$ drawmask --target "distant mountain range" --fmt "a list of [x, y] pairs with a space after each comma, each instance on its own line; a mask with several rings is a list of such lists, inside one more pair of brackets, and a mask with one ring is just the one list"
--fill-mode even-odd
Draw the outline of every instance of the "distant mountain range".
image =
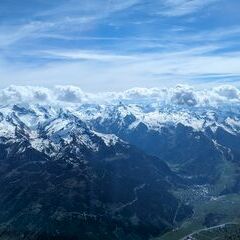
[[236, 105], [200, 106], [151, 103], [133, 103], [119, 102], [110, 104], [72, 104], [60, 106], [56, 104], [8, 104], [0, 106], [0, 236], [4, 239], [74, 239], [93, 240], [97, 239], [122, 240], [134, 239], [144, 240], [158, 237], [181, 226], [183, 222], [195, 217], [196, 201], [209, 201], [233, 194], [240, 194], [240, 108]]

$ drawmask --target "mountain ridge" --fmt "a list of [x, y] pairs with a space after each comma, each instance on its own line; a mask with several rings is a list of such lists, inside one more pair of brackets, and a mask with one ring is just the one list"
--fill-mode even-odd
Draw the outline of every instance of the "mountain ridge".
[[[66, 236], [63, 239], [128, 239], [134, 238], [143, 240], [163, 234], [176, 228], [193, 215], [196, 202], [203, 201], [212, 202], [212, 199], [219, 199], [230, 194], [238, 194], [240, 190], [238, 182], [240, 163], [238, 144], [240, 140], [239, 111], [237, 107], [210, 108], [178, 106], [162, 106], [158, 104], [86, 104], [61, 106], [48, 104], [24, 104], [5, 105], [0, 107], [0, 140], [1, 154], [0, 158], [2, 173], [0, 180], [4, 187], [1, 206], [5, 206], [9, 212], [7, 216], [4, 209], [0, 209], [0, 218], [3, 234], [7, 234], [8, 230], [26, 232], [26, 239], [38, 239], [50, 237]], [[86, 225], [85, 218], [92, 223]], [[35, 217], [40, 214], [39, 222]], [[19, 197], [11, 200], [14, 195]], [[32, 217], [27, 217], [27, 211]], [[26, 221], [26, 226], [20, 223]], [[62, 224], [67, 225], [62, 229]], [[101, 228], [96, 228], [97, 223]]]

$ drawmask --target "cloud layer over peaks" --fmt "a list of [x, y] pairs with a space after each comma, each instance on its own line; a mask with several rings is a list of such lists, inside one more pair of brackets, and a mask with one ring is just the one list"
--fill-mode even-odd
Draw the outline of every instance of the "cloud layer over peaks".
[[198, 106], [217, 106], [221, 104], [240, 104], [240, 90], [234, 86], [230, 85], [223, 85], [209, 89], [197, 89], [193, 87], [185, 85], [178, 85], [173, 88], [135, 88], [120, 92], [106, 92], [93, 94], [82, 91], [78, 86], [56, 86], [52, 88], [25, 86], [12, 86], [0, 90], [0, 98], [1, 104], [29, 103], [50, 104], [92, 104], [90, 103], [99, 104], [116, 104], [120, 102], [128, 104], [143, 104], [158, 103], [161, 105], [172, 105], [189, 107]]

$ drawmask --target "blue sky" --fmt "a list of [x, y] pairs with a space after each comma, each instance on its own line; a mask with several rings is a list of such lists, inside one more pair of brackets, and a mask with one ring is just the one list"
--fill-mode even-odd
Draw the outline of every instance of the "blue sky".
[[36, 85], [40, 86], [69, 85], [76, 85], [87, 91], [100, 91], [121, 90], [133, 87], [164, 87], [182, 83], [202, 86], [228, 83], [239, 85], [240, 75], [240, 0], [234, 0], [103, 0], [0, 0], [0, 87], [5, 87], [12, 84], [17, 85]]

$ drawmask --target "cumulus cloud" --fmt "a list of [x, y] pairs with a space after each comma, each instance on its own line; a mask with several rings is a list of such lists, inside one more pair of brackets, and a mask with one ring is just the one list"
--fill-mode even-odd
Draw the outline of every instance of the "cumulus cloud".
[[240, 98], [240, 90], [235, 87], [236, 86], [228, 85], [224, 85], [214, 88], [214, 91], [220, 96], [224, 97], [228, 99], [235, 99], [239, 100]]
[[10, 86], [10, 87], [0, 90], [0, 99], [1, 103], [10, 103], [27, 102], [31, 103], [32, 102], [49, 102], [51, 99], [52, 95], [50, 90], [46, 88], [40, 87], [20, 86]]
[[63, 104], [83, 104], [87, 103], [112, 104], [116, 104], [120, 102], [127, 104], [131, 103], [136, 104], [150, 104], [155, 103], [172, 105], [184, 107], [203, 106], [216, 106], [220, 104], [240, 104], [240, 90], [232, 85], [224, 85], [209, 89], [197, 89], [193, 87], [185, 85], [177, 85], [176, 87], [167, 89], [151, 88], [135, 88], [120, 92], [109, 92], [93, 94], [82, 91], [81, 88], [74, 86], [58, 86], [51, 88], [24, 86], [12, 86], [0, 90], [0, 104], [29, 103], [34, 103], [59, 104], [60, 106]]
[[146, 102], [162, 99], [164, 98], [163, 93], [164, 95], [164, 91], [163, 89], [155, 88], [133, 88], [117, 94], [115, 99], [118, 100], [120, 100], [126, 102], [136, 102], [134, 103], [142, 102]]
[[144, 88], [133, 88], [128, 90], [123, 93], [124, 97], [132, 99], [141, 98], [146, 98], [150, 97], [154, 98], [155, 97], [159, 97], [160, 89], [156, 88], [148, 88], [150, 89]]
[[79, 103], [86, 101], [88, 97], [87, 96], [79, 87], [71, 86], [56, 86], [54, 91], [56, 96], [58, 100], [66, 102]]
[[197, 94], [195, 93], [193, 88], [183, 85], [178, 85], [173, 91], [172, 98], [171, 96], [171, 100], [174, 104], [181, 105], [194, 106], [198, 104]]

